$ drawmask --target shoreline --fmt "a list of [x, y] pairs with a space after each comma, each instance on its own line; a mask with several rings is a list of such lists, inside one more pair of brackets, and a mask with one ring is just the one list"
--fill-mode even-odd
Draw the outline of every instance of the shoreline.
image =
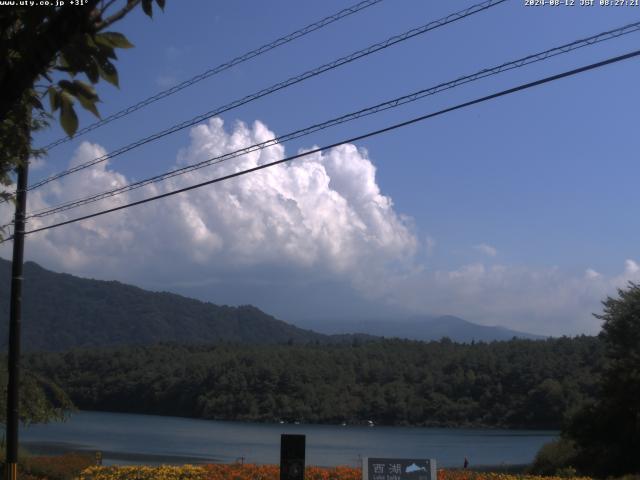
[[[31, 455], [36, 456], [56, 456], [71, 453], [76, 453], [93, 456], [99, 451], [102, 455], [103, 465], [128, 465], [133, 464], [137, 465], [141, 464], [154, 466], [161, 465], [181, 465], [190, 464], [197, 465], [215, 463], [222, 463], [222, 460], [212, 457], [185, 455], [162, 454], [131, 452], [116, 450], [100, 450], [87, 448], [82, 445], [63, 442], [30, 442], [21, 442], [21, 446]], [[115, 463], [122, 460], [125, 463]]]
[[[227, 462], [211, 457], [204, 457], [181, 455], [135, 453], [114, 450], [102, 451], [103, 466], [123, 466], [144, 465], [151, 466], [172, 465], [170, 466], [221, 464], [238, 465], [240, 462]], [[97, 451], [84, 448], [77, 448], [77, 445], [61, 442], [56, 443], [26, 442], [21, 446], [32, 456], [58, 456], [71, 453], [77, 453], [93, 457]], [[455, 471], [464, 472], [462, 471], [489, 473], [522, 474], [532, 464], [515, 464], [511, 465], [505, 464], [497, 465], [485, 464], [478, 464], [465, 469], [458, 467], [447, 467], [439, 466], [438, 470]], [[309, 467], [328, 468], [336, 468], [336, 466], [314, 465], [305, 465]], [[360, 465], [343, 465], [350, 468], [361, 469]], [[271, 463], [257, 464], [258, 465], [278, 465]]]
[[[101, 450], [104, 466], [133, 465], [147, 465], [151, 466], [170, 465], [178, 466], [183, 465], [232, 464], [238, 464], [239, 462], [227, 462], [211, 457], [180, 455], [141, 453], [127, 452], [115, 450]], [[32, 456], [56, 456], [71, 453], [78, 453], [94, 457], [96, 451], [73, 444], [62, 442], [55, 443], [33, 442], [25, 442], [22, 446]], [[532, 464], [502, 464], [498, 465], [486, 464], [477, 464], [465, 470], [486, 473], [523, 473]], [[464, 471], [465, 469], [458, 467], [448, 467], [441, 466], [437, 468], [449, 471]], [[306, 465], [309, 467], [334, 468], [337, 466], [315, 465]], [[362, 466], [344, 465], [358, 470]], [[272, 462], [259, 465], [274, 465]], [[124, 463], [116, 463], [121, 460]]]
[[[235, 419], [223, 419], [207, 418], [157, 413], [88, 409], [78, 409], [73, 411], [69, 411], [67, 415], [71, 416], [75, 413], [89, 413], [146, 416], [153, 417], [157, 417], [222, 423], [253, 424], [272, 426], [284, 425], [289, 426], [309, 426], [332, 427], [340, 426], [349, 427], [369, 427], [367, 421], [350, 423], [343, 425], [339, 423], [315, 423], [300, 421], [297, 423], [293, 421], [285, 421], [281, 424], [279, 420], [257, 420]], [[473, 424], [450, 424], [436, 423], [414, 424], [392, 424], [374, 423], [373, 428], [421, 428], [439, 430], [475, 430], [498, 431], [518, 431], [535, 432], [541, 435], [558, 435], [561, 428], [541, 428], [514, 426], [504, 426]]]

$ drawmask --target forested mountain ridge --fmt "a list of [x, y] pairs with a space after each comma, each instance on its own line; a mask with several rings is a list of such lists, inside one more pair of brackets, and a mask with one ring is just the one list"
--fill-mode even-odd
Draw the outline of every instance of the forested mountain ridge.
[[328, 320], [324, 319], [307, 320], [299, 323], [299, 326], [326, 334], [362, 332], [372, 335], [390, 338], [401, 338], [425, 341], [439, 340], [445, 336], [457, 342], [510, 340], [515, 337], [536, 340], [541, 340], [548, 337], [513, 330], [499, 326], [488, 326], [476, 324], [454, 316], [448, 315], [434, 316], [422, 315], [405, 318], [378, 319], [374, 318], [360, 319], [348, 319], [350, 318]]
[[25, 365], [59, 384], [80, 409], [183, 416], [225, 420], [264, 421], [298, 421], [314, 423], [362, 423], [372, 419], [376, 424], [403, 425], [546, 428], [559, 428], [568, 412], [593, 397], [603, 356], [601, 345], [597, 337], [576, 337], [540, 341], [516, 340], [505, 342], [457, 344], [447, 340], [427, 343], [397, 340], [388, 340], [336, 345], [233, 345], [199, 346], [164, 345], [31, 354], [25, 358]]
[[[42, 350], [57, 351], [80, 347], [128, 345], [150, 345], [162, 342], [193, 343], [206, 343], [233, 342], [254, 344], [273, 343], [334, 343], [372, 340], [374, 335], [422, 340], [438, 340], [443, 337], [449, 337], [456, 341], [489, 341], [532, 336], [498, 327], [488, 327], [470, 323], [456, 317], [427, 317], [396, 321], [356, 323], [343, 322], [355, 328], [320, 332], [281, 321], [251, 305], [236, 307], [217, 305], [166, 292], [154, 292], [118, 282], [88, 279], [50, 271], [32, 262], [26, 262], [24, 266], [23, 318], [22, 345], [26, 351]], [[0, 298], [8, 299], [10, 294], [10, 262], [0, 259]], [[10, 302], [0, 302], [0, 318], [8, 319]], [[0, 337], [0, 349], [6, 349], [8, 329], [4, 329]], [[327, 327], [336, 324], [324, 320]]]
[[[22, 345], [25, 350], [65, 350], [69, 348], [112, 345], [146, 345], [170, 341], [188, 343], [244, 342], [248, 343], [325, 342], [351, 339], [343, 337], [334, 338], [290, 325], [273, 317], [250, 305], [237, 307], [221, 306], [165, 292], [153, 292], [119, 282], [94, 280], [49, 271], [32, 262], [26, 262], [24, 266], [23, 316]], [[8, 299], [10, 290], [10, 262], [0, 259], [0, 298]], [[0, 315], [6, 320], [9, 315], [9, 302], [1, 302]], [[7, 343], [7, 329], [3, 329], [1, 346], [5, 350]]]

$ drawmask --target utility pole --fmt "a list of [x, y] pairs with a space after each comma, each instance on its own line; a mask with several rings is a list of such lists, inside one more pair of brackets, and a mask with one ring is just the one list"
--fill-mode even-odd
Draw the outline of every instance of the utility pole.
[[28, 156], [25, 155], [21, 164], [16, 168], [17, 174], [17, 185], [13, 240], [12, 277], [11, 286], [9, 340], [8, 371], [6, 430], [6, 471], [5, 480], [17, 480], [18, 444], [19, 412], [19, 373], [20, 351], [20, 337], [22, 306], [23, 263], [24, 252], [25, 222], [27, 191], [28, 163]]

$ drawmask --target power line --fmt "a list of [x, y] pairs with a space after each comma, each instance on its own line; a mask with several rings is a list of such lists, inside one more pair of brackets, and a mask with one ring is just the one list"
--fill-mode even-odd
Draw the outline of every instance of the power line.
[[[237, 172], [179, 189], [120, 206], [104, 210], [47, 226], [38, 228], [25, 232], [25, 234], [32, 234], [85, 220], [171, 196], [244, 175], [306, 156], [321, 152], [347, 143], [351, 143], [385, 133], [435, 117], [527, 89], [581, 73], [632, 58], [640, 55], [640, 49], [635, 51], [561, 73], [550, 76], [489, 95], [466, 102], [432, 113], [421, 116], [374, 131], [301, 153], [279, 160]], [[2, 243], [11, 239], [7, 238]]]
[[467, 83], [531, 64], [587, 46], [592, 45], [640, 30], [640, 21], [607, 31], [569, 43], [504, 63], [494, 67], [484, 69], [470, 75], [459, 77], [454, 80], [428, 88], [363, 109], [291, 132], [278, 137], [221, 155], [204, 160], [200, 162], [154, 176], [120, 187], [36, 211], [28, 215], [26, 219], [35, 218], [40, 218], [89, 204], [193, 171], [210, 166], [250, 153], [308, 135], [321, 130], [409, 103]]
[[396, 44], [432, 30], [495, 6], [507, 0], [487, 0], [481, 3], [473, 5], [466, 9], [451, 14], [438, 20], [433, 21], [365, 48], [311, 70], [278, 83], [252, 94], [173, 126], [120, 148], [112, 152], [46, 178], [28, 187], [31, 190], [57, 179], [105, 161], [163, 137], [194, 125], [200, 122], [260, 98], [356, 60]]
[[487, 0], [462, 10], [390, 38], [316, 68], [295, 76], [252, 94], [173, 126], [120, 148], [112, 152], [58, 173], [44, 179], [29, 186], [27, 190], [32, 190], [55, 180], [105, 161], [176, 132], [260, 98], [331, 70], [414, 37], [488, 9], [505, 2], [506, 0]]
[[306, 35], [337, 21], [383, 1], [384, 0], [365, 0], [293, 32], [210, 69], [167, 89], [160, 92], [77, 131], [73, 137], [65, 136], [43, 147], [44, 150], [50, 150], [57, 146], [72, 140], [80, 136], [121, 118], [182, 90], [233, 67]]

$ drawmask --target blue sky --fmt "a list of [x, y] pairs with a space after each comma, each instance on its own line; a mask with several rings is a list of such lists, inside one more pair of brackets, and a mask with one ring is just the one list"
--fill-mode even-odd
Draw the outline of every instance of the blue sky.
[[[185, 260], [179, 262], [179, 246], [166, 250], [163, 242], [183, 235], [177, 229], [197, 229], [197, 223], [161, 225], [144, 217], [146, 206], [113, 216], [130, 216], [131, 224], [118, 224], [118, 239], [109, 223], [70, 228], [45, 240], [29, 239], [26, 256], [54, 269], [97, 278], [116, 279], [159, 290], [171, 290], [219, 303], [253, 303], [287, 321], [326, 317], [338, 318], [450, 313], [484, 324], [499, 324], [543, 334], [596, 333], [599, 323], [590, 317], [604, 296], [638, 276], [637, 180], [640, 176], [637, 112], [640, 94], [636, 87], [640, 64], [632, 60], [462, 110], [356, 144], [359, 164], [364, 169], [375, 166], [375, 186], [393, 204], [383, 222], [401, 222], [391, 229], [406, 236], [387, 241], [373, 238], [385, 229], [379, 225], [366, 233], [367, 254], [350, 263], [336, 257], [301, 257], [302, 244], [269, 255], [276, 237], [254, 242], [246, 260], [229, 261], [235, 250], [213, 245], [204, 253], [184, 240]], [[231, 134], [241, 120], [251, 132], [257, 120], [277, 135], [513, 59], [639, 20], [640, 7], [525, 7], [523, 1], [513, 0], [410, 40], [224, 114], [222, 131], [211, 129], [206, 135]], [[119, 54], [120, 90], [100, 83], [101, 113], [108, 114], [345, 7], [352, 2], [239, 1], [223, 2], [172, 0], [152, 21], [137, 11], [112, 29], [125, 33], [136, 47]], [[468, 1], [388, 0], [200, 83], [154, 105], [51, 151], [31, 175], [32, 181], [68, 167], [71, 157], [87, 160], [93, 150], [77, 153], [82, 140], [108, 151], [381, 40], [474, 4]], [[442, 93], [400, 108], [315, 134], [286, 145], [286, 153], [329, 143], [541, 77], [630, 51], [640, 46], [640, 34], [636, 33]], [[189, 129], [110, 161], [103, 183], [137, 180], [198, 157]], [[88, 176], [43, 193], [35, 200], [46, 206], [67, 198], [62, 194], [98, 192]], [[133, 267], [129, 243], [143, 241], [132, 224], [156, 225], [145, 247], [145, 260]], [[62, 135], [56, 126], [36, 139], [43, 144]], [[357, 181], [341, 166], [332, 183]], [[220, 224], [198, 217], [213, 233]], [[252, 209], [240, 199], [240, 211], [250, 216]], [[277, 224], [278, 210], [264, 213]], [[81, 114], [81, 126], [93, 121], [89, 115]], [[222, 245], [229, 245], [229, 239], [220, 233]], [[110, 248], [95, 250], [104, 241]], [[71, 238], [74, 248], [62, 245]]]

